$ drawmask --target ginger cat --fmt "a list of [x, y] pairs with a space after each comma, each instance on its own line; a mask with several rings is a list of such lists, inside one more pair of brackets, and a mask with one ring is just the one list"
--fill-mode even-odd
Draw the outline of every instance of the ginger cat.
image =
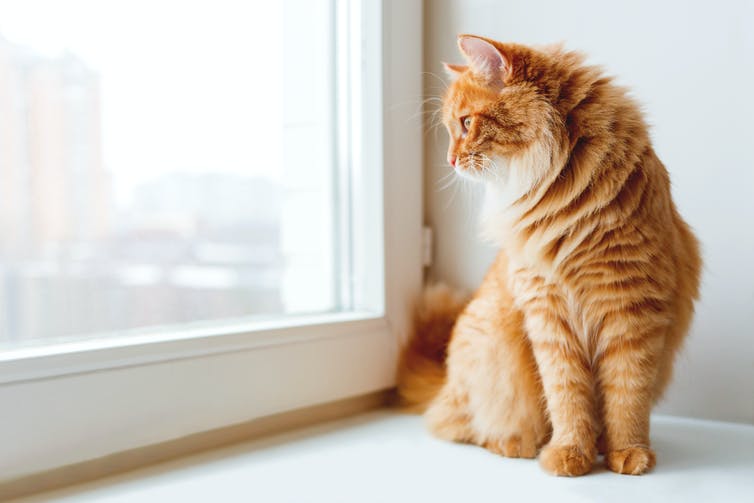
[[649, 437], [649, 411], [670, 381], [674, 357], [687, 333], [698, 293], [701, 262], [697, 240], [677, 211], [671, 198], [668, 172], [654, 153], [643, 117], [635, 102], [596, 67], [583, 65], [583, 56], [555, 47], [538, 49], [466, 35], [459, 37], [459, 47], [468, 64], [445, 66], [454, 79], [443, 100], [443, 121], [450, 135], [448, 161], [459, 175], [486, 184], [482, 233], [502, 248], [478, 291], [467, 304], [443, 286], [429, 289], [418, 312], [414, 337], [404, 353], [399, 370], [399, 392], [406, 402], [425, 406], [430, 431], [448, 440], [477, 444], [505, 456], [534, 458], [539, 450], [540, 465], [551, 474], [574, 476], [589, 472], [600, 450], [610, 471], [638, 475], [650, 470], [656, 464]]

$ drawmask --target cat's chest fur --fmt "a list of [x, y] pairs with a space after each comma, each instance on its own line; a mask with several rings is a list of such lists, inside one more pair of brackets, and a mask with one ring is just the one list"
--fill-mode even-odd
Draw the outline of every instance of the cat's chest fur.
[[507, 280], [509, 289], [513, 296], [515, 305], [526, 315], [526, 306], [539, 299], [545, 298], [553, 299], [551, 307], [563, 319], [567, 320], [570, 327], [586, 350], [589, 346], [589, 342], [597, 322], [589, 319], [582, 297], [576, 285], [570, 284], [560, 270], [563, 257], [547, 258], [542, 251], [547, 244], [547, 240], [524, 239], [516, 230], [516, 224], [522, 213], [514, 204], [517, 198], [521, 196], [520, 189], [513, 188], [508, 190], [488, 184], [482, 216], [482, 228], [485, 238], [501, 247], [508, 260]]
[[514, 305], [527, 317], [532, 305], [540, 306], [542, 300], [546, 300], [548, 309], [566, 322], [586, 353], [591, 353], [591, 344], [598, 322], [590, 318], [589, 310], [585, 308], [584, 300], [575, 286], [552, 275], [552, 269], [545, 267], [536, 268], [530, 265], [523, 265], [528, 262], [517, 260], [515, 254], [509, 257], [509, 265], [507, 277], [507, 283], [514, 300]]

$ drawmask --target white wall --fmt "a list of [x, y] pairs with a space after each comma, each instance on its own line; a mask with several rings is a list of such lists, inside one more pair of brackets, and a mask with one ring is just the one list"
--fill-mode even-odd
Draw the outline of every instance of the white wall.
[[[677, 204], [702, 241], [705, 261], [702, 297], [692, 332], [676, 370], [676, 379], [659, 412], [754, 423], [754, 27], [754, 1], [677, 1], [637, 0], [629, 2], [518, 0], [425, 0], [425, 70], [445, 79], [439, 61], [461, 62], [454, 42], [458, 33], [475, 33], [500, 40], [527, 43], [567, 42], [567, 47], [587, 52], [591, 62], [601, 63], [624, 84], [630, 86], [646, 110], [656, 150], [670, 171]], [[439, 190], [441, 179], [450, 170], [444, 162], [447, 140], [443, 131], [426, 136], [426, 188], [427, 220], [436, 230], [435, 262], [430, 276], [474, 289], [495, 252], [478, 242], [475, 211], [479, 193], [472, 190]], [[443, 88], [436, 77], [425, 76], [425, 91], [436, 96]]]

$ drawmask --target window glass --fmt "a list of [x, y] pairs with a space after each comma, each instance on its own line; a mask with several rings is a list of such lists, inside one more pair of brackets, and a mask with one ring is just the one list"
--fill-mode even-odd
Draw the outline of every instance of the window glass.
[[337, 176], [335, 8], [332, 0], [172, 2], [164, 1], [74, 1], [0, 0], [0, 348], [87, 337], [104, 337], [131, 331], [231, 319], [339, 311], [345, 308], [341, 264], [348, 248], [339, 224], [344, 204], [337, 204]]

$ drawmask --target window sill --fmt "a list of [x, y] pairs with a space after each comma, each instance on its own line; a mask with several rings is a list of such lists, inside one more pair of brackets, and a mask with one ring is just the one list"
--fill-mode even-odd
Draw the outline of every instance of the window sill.
[[[307, 326], [302, 330], [272, 327], [268, 334], [262, 331], [233, 333], [219, 337], [186, 338], [153, 343], [167, 346], [159, 352], [171, 356], [166, 360], [150, 361], [149, 347], [137, 344], [50, 356], [40, 355], [38, 365], [19, 365], [25, 360], [0, 362], [9, 376], [15, 362], [18, 372], [60, 372], [55, 378], [36, 378], [0, 384], [0, 402], [14, 404], [4, 416], [0, 439], [0, 483], [115, 454], [227, 427], [271, 415], [358, 396], [389, 388], [394, 385], [395, 360], [400, 344], [387, 317], [366, 318]], [[112, 356], [106, 368], [86, 370], [88, 364], [97, 365], [97, 354]], [[59, 359], [55, 365], [42, 365], [42, 360]]]
[[754, 491], [754, 481], [751, 477], [754, 464], [754, 426], [660, 416], [653, 417], [653, 440], [660, 463], [652, 473], [640, 478], [616, 475], [599, 466], [589, 476], [570, 479], [552, 477], [543, 473], [534, 461], [501, 458], [476, 447], [449, 443], [433, 439], [423, 427], [421, 418], [381, 410], [321, 425], [216, 450], [64, 490], [19, 500], [27, 503], [45, 501], [151, 502], [156, 501], [312, 501], [432, 501], [436, 503], [464, 501], [499, 501], [502, 493], [511, 501], [594, 501], [635, 502], [638, 495], [646, 501], [745, 501]]

